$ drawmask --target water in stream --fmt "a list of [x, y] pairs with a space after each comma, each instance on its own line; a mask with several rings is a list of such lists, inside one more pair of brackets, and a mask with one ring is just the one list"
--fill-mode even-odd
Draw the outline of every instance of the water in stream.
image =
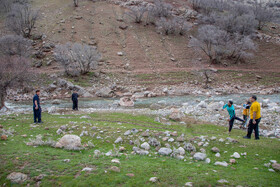
[[[238, 94], [232, 94], [234, 95], [210, 96], [212, 97], [202, 96], [189, 95], [181, 96], [169, 96], [163, 97], [145, 98], [137, 99], [134, 108], [149, 108], [150, 105], [154, 103], [163, 103], [167, 106], [180, 106], [184, 103], [187, 103], [191, 105], [194, 105], [203, 100], [207, 100], [208, 103], [213, 102], [217, 102], [222, 101], [226, 102], [229, 100], [233, 100], [235, 104], [243, 104], [244, 101], [250, 97], [250, 95]], [[106, 99], [96, 98], [92, 99], [81, 98], [79, 101], [79, 108], [83, 109], [87, 108], [102, 109], [108, 109], [113, 107], [116, 108], [117, 106], [116, 104], [119, 99], [115, 98], [110, 99]], [[6, 105], [8, 108], [14, 111], [32, 111], [32, 101], [28, 102], [7, 102]], [[58, 108], [67, 109], [71, 108], [72, 106], [70, 99], [65, 100], [59, 100], [59, 105], [52, 104], [52, 100], [46, 100], [41, 102], [42, 108], [45, 109], [52, 106], [57, 106]], [[272, 102], [280, 103], [280, 94], [275, 94], [273, 95], [258, 95], [258, 101], [260, 102], [264, 99], [268, 99]]]

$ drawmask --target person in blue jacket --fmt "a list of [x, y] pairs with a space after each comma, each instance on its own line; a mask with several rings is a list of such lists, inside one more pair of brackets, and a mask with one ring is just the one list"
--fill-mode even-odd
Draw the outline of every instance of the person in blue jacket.
[[233, 101], [228, 101], [228, 103], [223, 106], [223, 110], [224, 109], [226, 108], [229, 114], [230, 118], [228, 119], [229, 123], [229, 133], [231, 132], [234, 122], [235, 119], [243, 122], [244, 124], [244, 120], [241, 119], [236, 116], [235, 111], [233, 104]]
[[[40, 97], [40, 90], [36, 90], [36, 93], [33, 98], [33, 107], [34, 119], [34, 123], [44, 123], [41, 120], [41, 111], [40, 100], [39, 95]], [[38, 118], [38, 122], [37, 120]]]

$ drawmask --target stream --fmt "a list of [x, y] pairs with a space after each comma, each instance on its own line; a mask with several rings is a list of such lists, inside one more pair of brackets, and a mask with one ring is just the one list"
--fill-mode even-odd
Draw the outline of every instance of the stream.
[[[143, 98], [137, 99], [135, 102], [135, 106], [130, 108], [137, 109], [150, 108], [150, 105], [155, 103], [162, 104], [166, 106], [182, 106], [183, 103], [187, 103], [190, 105], [197, 105], [201, 101], [205, 100], [207, 103], [214, 102], [233, 100], [235, 105], [242, 105], [246, 99], [247, 99], [252, 95], [238, 94], [233, 94], [231, 95], [217, 95], [209, 97], [205, 96], [188, 95], [182, 96], [167, 96], [163, 97]], [[111, 98], [107, 99], [103, 98], [79, 98], [79, 109], [89, 109], [87, 108], [95, 109], [101, 109], [122, 108], [117, 105], [119, 98]], [[23, 112], [32, 112], [32, 101], [18, 102], [8, 101], [5, 103], [8, 109], [12, 111]], [[60, 99], [62, 100], [57, 100], [59, 104], [52, 104], [53, 100], [47, 100], [41, 101], [41, 105], [43, 110], [48, 108], [52, 106], [56, 106], [57, 108], [64, 109], [71, 109], [73, 103], [68, 99]], [[280, 103], [280, 94], [274, 94], [272, 95], [257, 95], [259, 103], [264, 99], [268, 99], [272, 102], [276, 103]]]

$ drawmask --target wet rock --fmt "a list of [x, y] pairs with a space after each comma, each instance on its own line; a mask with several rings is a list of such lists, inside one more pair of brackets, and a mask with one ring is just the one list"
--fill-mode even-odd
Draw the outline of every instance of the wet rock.
[[131, 98], [127, 97], [124, 97], [120, 99], [119, 104], [120, 106], [129, 107], [133, 107], [134, 106], [134, 102]]
[[21, 183], [25, 181], [26, 179], [27, 181], [27, 175], [19, 172], [14, 172], [10, 173], [7, 177], [7, 179], [14, 183]]

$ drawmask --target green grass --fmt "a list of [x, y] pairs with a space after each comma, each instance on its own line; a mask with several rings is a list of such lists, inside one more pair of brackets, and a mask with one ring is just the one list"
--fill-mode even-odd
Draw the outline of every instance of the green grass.
[[[185, 161], [163, 156], [158, 156], [154, 154], [155, 148], [152, 147], [151, 156], [147, 156], [131, 155], [133, 145], [128, 145], [129, 139], [135, 140], [137, 136], [130, 138], [122, 135], [126, 130], [134, 128], [153, 131], [172, 131], [176, 130], [179, 134], [184, 133], [189, 141], [196, 136], [204, 136], [222, 138], [227, 138], [225, 133], [228, 128], [212, 125], [184, 125], [174, 122], [170, 126], [155, 122], [153, 116], [146, 116], [115, 113], [94, 113], [89, 115], [92, 119], [80, 119], [81, 115], [55, 115], [43, 114], [43, 120], [46, 122], [41, 126], [34, 128], [30, 127], [32, 120], [32, 115], [23, 115], [1, 116], [1, 124], [5, 129], [12, 128], [16, 131], [13, 137], [8, 137], [8, 141], [0, 141], [0, 186], [4, 185], [11, 186], [10, 182], [6, 178], [9, 173], [14, 172], [21, 172], [27, 174], [29, 178], [23, 185], [35, 185], [34, 177], [42, 174], [46, 174], [41, 183], [42, 186], [182, 186], [187, 182], [192, 182], [196, 186], [217, 186], [218, 179], [225, 179], [229, 181], [231, 186], [241, 185], [244, 186], [278, 186], [280, 182], [280, 172], [272, 173], [263, 165], [271, 160], [280, 161], [280, 151], [279, 140], [275, 139], [261, 138], [260, 141], [241, 139], [245, 132], [238, 130], [233, 130], [232, 138], [237, 139], [239, 143], [231, 143], [227, 144], [217, 141], [210, 141], [210, 145], [206, 148], [207, 156], [211, 159], [211, 163], [197, 162], [190, 159], [190, 153], [187, 153]], [[32, 147], [25, 144], [28, 139], [40, 134], [46, 139], [50, 137], [54, 140], [58, 140], [63, 135], [57, 135], [56, 130], [62, 125], [69, 124], [70, 121], [75, 121], [79, 126], [78, 130], [74, 130], [73, 134], [79, 135], [84, 127], [91, 133], [97, 133], [94, 138], [87, 136], [82, 138], [82, 144], [86, 144], [90, 139], [94, 143], [95, 148], [78, 151], [69, 151], [46, 146]], [[94, 150], [97, 149], [105, 153], [113, 148], [113, 142], [118, 136], [122, 136], [125, 142], [117, 146], [124, 146], [126, 150], [123, 155], [119, 157], [121, 165], [111, 163], [112, 157], [102, 156], [98, 158], [93, 157]], [[229, 162], [230, 156], [235, 152], [243, 153], [247, 151], [247, 156], [237, 159], [237, 164], [226, 167], [218, 166], [214, 166], [214, 161], [225, 161]], [[210, 149], [215, 146], [221, 150], [221, 158], [216, 158]], [[105, 132], [101, 134], [97, 131], [90, 130], [91, 126], [86, 123], [90, 123]], [[119, 173], [108, 170], [112, 166], [118, 166], [122, 172]], [[97, 169], [90, 172], [80, 172], [85, 167], [93, 167]], [[159, 181], [154, 184], [148, 182], [150, 177], [158, 177]], [[136, 177], [129, 177], [125, 175], [128, 173], [134, 173]], [[95, 138], [98, 134], [104, 139], [100, 140]], [[65, 159], [71, 159], [69, 163], [62, 162]], [[28, 137], [21, 137], [25, 133]], [[49, 130], [44, 130], [45, 127], [49, 127]], [[162, 146], [167, 142], [161, 142]], [[198, 151], [201, 148], [196, 145]], [[254, 169], [257, 166], [258, 170]]]

